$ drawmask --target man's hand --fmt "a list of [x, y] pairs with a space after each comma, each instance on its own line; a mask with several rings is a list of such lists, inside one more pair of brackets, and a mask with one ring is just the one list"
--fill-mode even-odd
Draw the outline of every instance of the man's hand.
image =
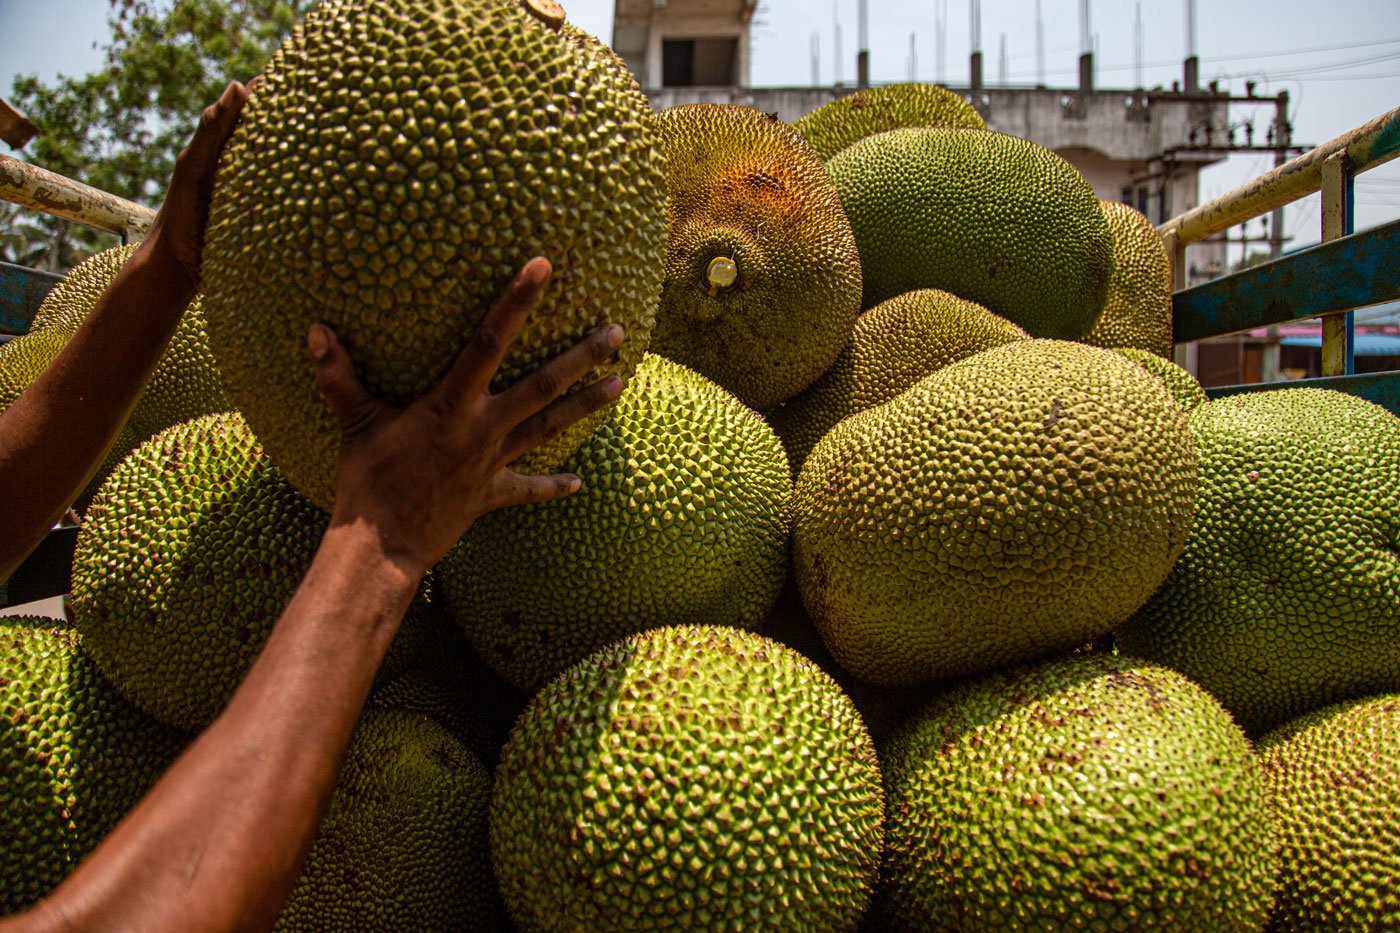
[[200, 122], [189, 145], [178, 155], [163, 204], [143, 245], [160, 259], [171, 261], [191, 295], [198, 290], [205, 230], [218, 161], [225, 145], [250, 94], [249, 88], [237, 82], [231, 82], [217, 101], [202, 112]]
[[621, 394], [622, 381], [613, 375], [561, 399], [560, 394], [619, 348], [625, 335], [618, 324], [604, 327], [503, 392], [492, 394], [488, 387], [508, 347], [539, 298], [552, 270], [548, 261], [539, 256], [529, 261], [477, 328], [440, 383], [404, 410], [371, 396], [357, 380], [349, 356], [327, 326], [314, 325], [307, 336], [317, 384], [340, 422], [343, 434], [337, 469], [333, 526], [359, 522], [371, 525], [387, 554], [415, 579], [437, 562], [480, 515], [503, 506], [552, 501], [578, 490], [580, 478], [569, 474], [546, 476], [521, 475], [507, 465]]

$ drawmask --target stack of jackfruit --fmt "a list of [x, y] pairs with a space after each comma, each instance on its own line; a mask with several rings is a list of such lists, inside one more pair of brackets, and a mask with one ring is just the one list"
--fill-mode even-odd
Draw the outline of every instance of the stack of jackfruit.
[[[1213, 400], [1171, 361], [1170, 279], [1161, 239], [1138, 212], [1098, 200], [1081, 174], [1045, 148], [992, 131], [967, 102], [942, 88], [906, 84], [852, 94], [790, 125], [745, 107], [704, 105], [653, 113], [620, 59], [542, 0], [327, 0], [272, 59], [224, 158], [211, 210], [203, 288], [91, 490], [73, 567], [72, 622], [27, 620], [0, 626], [1, 910], [19, 910], [53, 889], [227, 701], [311, 560], [332, 501], [336, 427], [311, 380], [304, 333], [313, 322], [332, 324], [373, 393], [407, 404], [437, 380], [514, 270], [538, 252], [555, 261], [554, 279], [500, 374], [503, 386], [607, 321], [628, 328], [626, 349], [587, 377], [627, 376], [620, 401], [520, 466], [579, 473], [584, 488], [569, 499], [484, 516], [426, 579], [372, 693], [326, 818], [279, 927], [288, 930], [571, 929], [1392, 929], [1400, 914], [1400, 420], [1376, 406], [1331, 392], [1291, 390]], [[95, 255], [52, 292], [30, 335], [0, 350], [0, 403], [9, 404], [60, 350], [131, 251]]]

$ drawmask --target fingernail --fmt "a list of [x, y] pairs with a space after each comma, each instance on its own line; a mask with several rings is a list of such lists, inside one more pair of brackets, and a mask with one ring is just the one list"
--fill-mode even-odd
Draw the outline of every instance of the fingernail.
[[608, 347], [612, 349], [617, 349], [622, 345], [625, 334], [624, 328], [616, 324], [611, 324], [607, 329], [605, 336], [605, 342]]
[[330, 348], [330, 342], [326, 328], [320, 324], [310, 327], [307, 340], [309, 351], [314, 361], [321, 362], [327, 354]]
[[532, 286], [539, 286], [544, 284], [551, 272], [551, 268], [547, 261], [541, 261], [545, 257], [536, 257], [530, 261], [528, 268], [528, 274], [526, 278], [526, 283]]
[[620, 377], [613, 375], [606, 379], [605, 393], [609, 399], [617, 398], [621, 393], [623, 389], [623, 382]]
[[580, 477], [574, 476], [568, 480], [566, 487], [569, 493], [571, 494], [578, 491], [581, 487], [582, 483]]

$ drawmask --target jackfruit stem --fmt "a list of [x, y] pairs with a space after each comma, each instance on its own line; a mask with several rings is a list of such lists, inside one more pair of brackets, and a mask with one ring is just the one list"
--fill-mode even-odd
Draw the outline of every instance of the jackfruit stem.
[[734, 285], [737, 280], [738, 274], [737, 265], [733, 259], [725, 256], [717, 256], [711, 260], [707, 269], [706, 277], [710, 288], [708, 294], [712, 297]]

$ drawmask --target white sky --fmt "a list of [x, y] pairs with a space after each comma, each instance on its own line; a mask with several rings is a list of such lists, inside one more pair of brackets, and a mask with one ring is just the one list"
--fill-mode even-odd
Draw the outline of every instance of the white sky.
[[[1219, 78], [1225, 88], [1242, 95], [1246, 78], [1258, 80], [1257, 94], [1291, 91], [1295, 142], [1319, 144], [1400, 105], [1400, 0], [1198, 0], [1196, 36], [1202, 83]], [[841, 22], [844, 80], [854, 81], [858, 0], [763, 0], [753, 31], [751, 82], [755, 86], [790, 86], [811, 84], [813, 35], [820, 47], [820, 82], [833, 81], [834, 21]], [[0, 93], [8, 93], [15, 73], [81, 73], [101, 63], [93, 43], [106, 39], [107, 0], [0, 0]], [[935, 19], [937, 1], [868, 0], [872, 80], [878, 82], [908, 79], [910, 35], [914, 35], [919, 80], [938, 79]], [[1036, 80], [1036, 0], [981, 0], [985, 83], [998, 84], [1004, 35], [1008, 84], [1033, 84]], [[1096, 86], [1129, 88], [1135, 83], [1134, 22], [1138, 3], [1092, 0], [1091, 27], [1098, 44]], [[1140, 3], [1144, 27], [1143, 80], [1147, 87], [1179, 80], [1186, 47], [1184, 0]], [[1074, 0], [1042, 0], [1047, 84], [1068, 87], [1077, 81], [1080, 3]], [[1400, 217], [1400, 163], [1399, 159], [1357, 178], [1357, 229]], [[945, 78], [952, 83], [966, 84], [970, 36], [970, 0], [943, 0], [948, 8]], [[1271, 154], [1236, 155], [1203, 174], [1202, 198], [1219, 195], [1272, 166]], [[573, 23], [607, 40], [611, 36], [613, 0], [563, 0]], [[1287, 229], [1295, 247], [1318, 240], [1318, 200], [1315, 195], [1289, 210]], [[1272, 110], [1271, 104], [1253, 113], [1257, 140], [1262, 141]], [[1232, 120], [1249, 119], [1251, 108], [1235, 107]]]

